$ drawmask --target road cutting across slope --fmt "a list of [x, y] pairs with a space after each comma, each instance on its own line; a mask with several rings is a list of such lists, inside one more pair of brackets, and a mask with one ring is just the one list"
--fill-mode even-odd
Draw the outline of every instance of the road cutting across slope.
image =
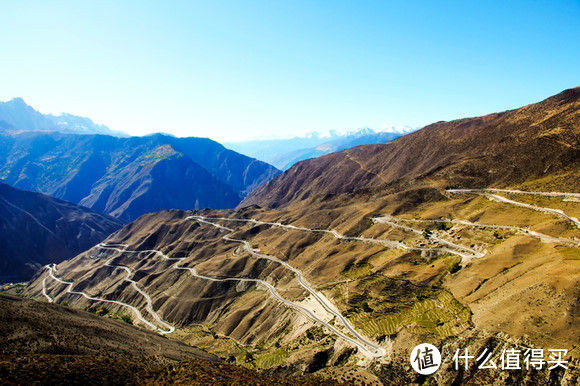
[[[436, 237], [435, 239], [440, 242], [456, 249], [441, 247], [427, 247], [411, 246], [402, 242], [383, 239], [377, 239], [361, 237], [345, 236], [334, 230], [314, 229], [279, 223], [280, 222], [267, 222], [254, 219], [227, 218], [219, 217], [191, 216], [192, 218], [196, 217], [208, 220], [219, 220], [237, 222], [253, 223], [257, 225], [269, 225], [294, 230], [318, 233], [326, 233], [331, 235], [340, 240], [364, 242], [384, 246], [390, 248], [398, 248], [407, 250], [426, 251], [436, 251], [454, 254], [466, 259], [477, 258], [483, 257], [484, 254], [465, 247], [447, 241]], [[384, 222], [383, 220], [379, 220], [381, 217], [371, 219], [375, 222]], [[417, 231], [413, 229], [413, 232]]]
[[558, 192], [546, 192], [530, 191], [514, 190], [506, 189], [488, 188], [483, 189], [454, 189], [457, 190], [473, 190], [486, 191], [504, 193], [520, 194], [537, 195], [546, 196], [559, 197], [576, 198], [580, 198], [580, 193]]
[[[485, 253], [476, 251], [470, 248], [464, 246], [444, 239], [440, 237], [434, 232], [430, 235], [430, 238], [438, 242], [460, 250], [465, 252], [463, 253], [459, 253], [456, 251], [452, 252], [466, 259], [477, 258], [485, 257]], [[423, 230], [410, 227], [397, 223], [398, 218], [385, 215], [383, 216], [373, 218], [373, 222], [382, 223], [410, 232], [421, 235], [423, 234]], [[444, 249], [449, 252], [453, 250]]]
[[42, 293], [47, 299], [49, 303], [53, 303], [54, 301], [54, 299], [49, 296], [47, 292], [46, 284], [46, 280], [48, 277], [49, 276], [45, 276], [42, 282]]
[[127, 272], [127, 277], [123, 280], [130, 282], [136, 291], [144, 297], [146, 301], [146, 308], [150, 315], [154, 318], [157, 323], [166, 329], [159, 329], [160, 333], [165, 334], [171, 333], [175, 331], [175, 327], [163, 321], [159, 316], [153, 309], [151, 297], [144, 291], [138, 286], [137, 282], [129, 278], [134, 274], [129, 267], [121, 265], [111, 265], [111, 258], [104, 264], [107, 266], [118, 269], [122, 269]]
[[[384, 349], [375, 345], [359, 334], [349, 322], [338, 310], [324, 295], [313, 289], [306, 279], [304, 277], [301, 271], [292, 266], [286, 262], [274, 256], [259, 253], [251, 247], [250, 243], [248, 241], [231, 238], [229, 234], [223, 237], [224, 240], [234, 242], [241, 243], [244, 247], [252, 256], [273, 261], [282, 265], [296, 274], [299, 284], [317, 300], [322, 307], [339, 319], [349, 332], [355, 336], [359, 340], [363, 342], [374, 350], [378, 350], [383, 353], [379, 356], [384, 356]], [[190, 216], [189, 218], [215, 227], [232, 233], [236, 230], [209, 221], [203, 216]]]
[[519, 194], [526, 194], [550, 196], [560, 196], [570, 198], [577, 198], [580, 194], [574, 193], [550, 192], [527, 192], [515, 190], [499, 189], [447, 189], [446, 191], [453, 194], [475, 194], [484, 196], [490, 199], [494, 199], [501, 202], [534, 210], [554, 215], [565, 218], [573, 223], [576, 227], [580, 228], [580, 220], [574, 217], [568, 215], [560, 209], [556, 209], [537, 206], [513, 200], [490, 192], [490, 191]]
[[[54, 264], [44, 266], [48, 269], [48, 273], [51, 278], [60, 283], [67, 285], [66, 293], [68, 293], [82, 296], [89, 300], [115, 304], [129, 308], [135, 315], [137, 319], [161, 334], [165, 334], [173, 332], [174, 328], [170, 325], [171, 329], [165, 330], [162, 329], [145, 319], [138, 309], [130, 304], [119, 301], [90, 296], [84, 292], [73, 290], [74, 284], [73, 282], [69, 282], [61, 279], [55, 275], [56, 269], [56, 264]], [[51, 303], [55, 301], [47, 294], [46, 287], [46, 276], [43, 282], [43, 293], [48, 298]], [[161, 322], [164, 326], [169, 326], [166, 322]], [[146, 298], [150, 298], [145, 293]], [[139, 289], [138, 291], [143, 294]], [[133, 282], [135, 281], [129, 280], [129, 281]]]
[[[200, 274], [193, 268], [180, 265], [180, 263], [186, 257], [170, 257], [158, 250], [154, 250], [132, 251], [105, 244], [99, 244], [98, 247], [105, 249], [114, 250], [121, 253], [153, 253], [167, 260], [172, 260], [177, 261], [171, 266], [175, 269], [188, 271], [193, 276], [200, 279], [218, 282], [238, 281], [239, 282], [254, 282], [264, 286], [271, 293], [273, 297], [284, 304], [304, 313], [309, 317], [325, 326], [335, 334], [341, 338], [357, 346], [366, 355], [372, 357], [381, 357], [387, 353], [383, 348], [368, 341], [360, 336], [352, 327], [348, 330], [356, 337], [349, 337], [330, 324], [322, 320], [311, 311], [299, 304], [290, 301], [282, 297], [272, 285], [261, 279], [230, 277], [216, 277]], [[216, 227], [233, 233], [232, 229], [216, 224]], [[312, 293], [319, 302], [321, 301], [320, 295], [316, 297], [317, 294]], [[342, 321], [346, 321], [339, 313], [337, 316]], [[227, 241], [235, 241], [228, 238]]]
[[576, 245], [580, 245], [580, 241], [576, 240], [551, 236], [525, 228], [507, 225], [502, 225], [482, 223], [473, 222], [465, 220], [453, 219], [408, 219], [390, 216], [401, 222], [426, 223], [448, 223], [473, 227], [485, 229], [493, 229], [513, 231], [538, 238], [541, 241], [547, 243], [564, 243]]

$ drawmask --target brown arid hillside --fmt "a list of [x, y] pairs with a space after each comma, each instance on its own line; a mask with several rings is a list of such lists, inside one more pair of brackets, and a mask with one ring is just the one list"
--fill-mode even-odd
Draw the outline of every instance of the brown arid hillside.
[[136, 328], [109, 315], [96, 316], [86, 311], [75, 310], [65, 306], [41, 303], [11, 295], [0, 294], [0, 379], [3, 384], [79, 384], [169, 384], [182, 383], [199, 385], [216, 384], [239, 384], [262, 385], [267, 384], [284, 385], [317, 384], [317, 379], [304, 377], [284, 378], [275, 377], [225, 363], [216, 356], [182, 343], [167, 339], [152, 332]]
[[[404, 186], [431, 185], [436, 184], [478, 188], [491, 186], [504, 187], [554, 174], [577, 170], [580, 164], [580, 87], [566, 90], [541, 102], [505, 112], [447, 122], [437, 122], [418, 131], [384, 144], [361, 146], [302, 162], [253, 191], [240, 205], [278, 206], [319, 195], [343, 193], [370, 188], [389, 188], [397, 190]], [[574, 180], [568, 181], [567, 187], [572, 188], [580, 183], [576, 175]]]
[[[521, 109], [476, 119], [436, 124], [386, 145], [361, 147], [301, 163], [252, 194], [259, 204], [229, 210], [165, 211], [143, 216], [76, 258], [40, 270], [22, 294], [55, 303], [67, 302], [72, 308], [105, 307], [111, 313], [131, 313], [134, 324], [207, 351], [239, 365], [277, 375], [312, 374], [341, 382], [380, 384], [578, 384], [580, 349], [579, 331], [580, 265], [580, 193], [578, 151], [578, 88]], [[498, 365], [506, 350], [543, 349], [547, 361], [551, 349], [561, 349], [567, 367], [511, 370], [479, 369], [475, 364], [455, 369], [452, 358], [458, 349], [467, 349], [476, 357], [488, 350]], [[440, 369], [432, 376], [420, 376], [411, 369], [409, 359], [413, 346], [425, 342], [437, 346], [445, 359]], [[413, 143], [417, 151], [412, 152], [400, 144]], [[432, 144], [427, 138], [440, 138]], [[347, 173], [339, 165], [349, 166]]]

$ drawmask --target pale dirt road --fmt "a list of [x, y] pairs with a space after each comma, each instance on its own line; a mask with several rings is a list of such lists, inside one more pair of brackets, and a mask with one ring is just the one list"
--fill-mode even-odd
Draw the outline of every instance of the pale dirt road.
[[[214, 277], [197, 273], [196, 268], [180, 266], [180, 262], [186, 257], [169, 257], [162, 252], [157, 250], [152, 250], [134, 251], [123, 249], [111, 245], [99, 244], [99, 248], [114, 250], [121, 253], [154, 253], [164, 259], [176, 261], [172, 266], [175, 269], [188, 271], [193, 276], [200, 279], [218, 282], [236, 281], [241, 282], [254, 282], [263, 286], [269, 291], [274, 298], [286, 305], [304, 313], [313, 320], [323, 325], [341, 338], [358, 347], [366, 356], [373, 357], [382, 357], [387, 353], [383, 348], [365, 340], [359, 339], [360, 335], [354, 331], [355, 338], [351, 337], [341, 332], [335, 327], [319, 318], [310, 310], [299, 304], [290, 301], [282, 297], [272, 285], [261, 279], [230, 277]], [[216, 226], [224, 230], [230, 231], [230, 227]], [[233, 241], [232, 238], [227, 241]]]
[[[74, 294], [82, 296], [89, 300], [100, 302], [116, 304], [125, 307], [129, 308], [135, 315], [138, 320], [161, 334], [166, 334], [173, 331], [164, 330], [156, 326], [144, 318], [140, 311], [135, 307], [129, 304], [123, 302], [96, 297], [91, 296], [81, 291], [74, 291], [73, 289], [74, 283], [66, 281], [61, 279], [55, 275], [56, 269], [56, 264], [44, 266], [48, 270], [48, 274], [51, 278], [60, 283], [67, 285], [66, 293]], [[51, 303], [55, 301], [46, 293], [46, 276], [43, 282], [43, 294], [48, 298]]]
[[[222, 238], [226, 241], [241, 243], [248, 252], [255, 257], [270, 260], [282, 265], [296, 274], [299, 284], [317, 300], [322, 307], [339, 319], [349, 332], [365, 345], [371, 349], [371, 353], [375, 356], [384, 356], [386, 352], [379, 346], [372, 343], [366, 338], [359, 334], [350, 323], [324, 295], [313, 289], [303, 275], [301, 271], [274, 256], [259, 253], [251, 247], [250, 243], [246, 241], [232, 238], [228, 236], [236, 230], [208, 221], [206, 217], [200, 216], [190, 216], [189, 218], [215, 227], [229, 232], [230, 233]], [[322, 324], [329, 325], [318, 319]]]
[[567, 214], [561, 210], [537, 206], [513, 200], [490, 192], [490, 191], [497, 192], [520, 194], [540, 195], [547, 196], [560, 196], [570, 198], [578, 198], [580, 194], [576, 193], [548, 192], [526, 192], [517, 190], [497, 189], [447, 189], [446, 191], [453, 194], [475, 194], [484, 196], [489, 199], [493, 199], [505, 203], [530, 209], [546, 213], [565, 218], [573, 223], [576, 227], [580, 228], [580, 220]]
[[580, 246], [580, 241], [571, 239], [556, 237], [551, 236], [525, 228], [507, 225], [502, 225], [482, 223], [473, 222], [465, 220], [453, 219], [412, 219], [398, 218], [395, 220], [403, 222], [426, 223], [446, 223], [455, 224], [479, 228], [485, 229], [490, 228], [488, 229], [508, 230], [513, 231], [538, 238], [541, 241], [545, 243], [566, 243]]

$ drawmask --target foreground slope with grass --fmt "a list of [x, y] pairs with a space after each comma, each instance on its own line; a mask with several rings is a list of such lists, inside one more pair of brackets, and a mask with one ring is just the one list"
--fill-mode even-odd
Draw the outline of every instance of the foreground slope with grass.
[[225, 363], [216, 356], [182, 343], [167, 339], [143, 329], [139, 329], [113, 317], [97, 316], [85, 311], [74, 310], [66, 306], [41, 303], [5, 294], [0, 294], [0, 379], [9, 384], [43, 383], [124, 384], [150, 383], [225, 384], [241, 383], [250, 384], [278, 384], [283, 385], [316, 384], [316, 378], [281, 378], [267, 375]]

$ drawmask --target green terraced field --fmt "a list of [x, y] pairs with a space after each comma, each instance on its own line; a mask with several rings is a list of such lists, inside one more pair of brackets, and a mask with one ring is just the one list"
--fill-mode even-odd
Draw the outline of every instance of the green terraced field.
[[460, 303], [449, 293], [445, 291], [441, 291], [437, 297], [421, 301], [416, 303], [411, 307], [399, 312], [376, 318], [369, 314], [361, 313], [354, 315], [350, 318], [356, 327], [361, 329], [367, 335], [373, 337], [384, 335], [395, 335], [403, 326], [414, 326], [442, 338], [455, 335], [469, 326], [470, 318], [470, 311]]
[[260, 355], [256, 358], [255, 363], [258, 368], [269, 368], [281, 365], [288, 356], [287, 351], [283, 348], [279, 348], [274, 351], [266, 352]]

